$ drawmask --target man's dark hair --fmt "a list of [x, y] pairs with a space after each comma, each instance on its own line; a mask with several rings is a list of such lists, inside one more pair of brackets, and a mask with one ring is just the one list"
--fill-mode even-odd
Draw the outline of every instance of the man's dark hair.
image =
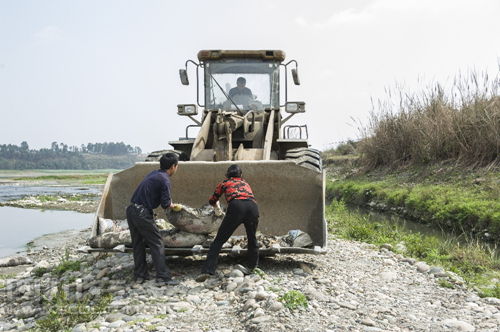
[[160, 169], [164, 171], [169, 169], [172, 165], [177, 165], [178, 163], [178, 156], [174, 153], [165, 153], [167, 154], [163, 154], [160, 159]]
[[238, 77], [237, 79], [237, 83], [247, 84], [246, 83], [246, 79], [243, 77]]
[[239, 165], [235, 164], [233, 164], [227, 169], [226, 176], [227, 178], [236, 177], [241, 177], [242, 173], [242, 171]]

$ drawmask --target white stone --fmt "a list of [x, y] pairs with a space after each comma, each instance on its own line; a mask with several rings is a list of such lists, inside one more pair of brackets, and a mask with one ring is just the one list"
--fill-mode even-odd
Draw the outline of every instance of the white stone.
[[244, 278], [244, 275], [242, 271], [235, 269], [233, 269], [230, 274], [229, 277], [232, 278]]
[[231, 282], [227, 285], [226, 290], [228, 292], [230, 292], [234, 290], [238, 287], [238, 284], [234, 282]]
[[256, 317], [264, 316], [265, 314], [264, 310], [261, 308], [257, 308], [254, 313], [253, 316]]
[[397, 274], [394, 272], [389, 271], [385, 271], [380, 274], [380, 278], [385, 281], [391, 281], [397, 278]]
[[415, 264], [416, 267], [418, 272], [425, 273], [429, 271], [430, 269], [430, 267], [424, 262], [419, 262]]
[[248, 322], [251, 324], [258, 324], [272, 320], [272, 317], [265, 315], [263, 316], [261, 316], [253, 318]]
[[456, 330], [457, 331], [471, 332], [475, 331], [475, 327], [470, 324], [466, 322], [454, 319], [448, 319], [443, 322], [445, 326], [449, 327]]
[[269, 296], [269, 294], [267, 292], [263, 291], [258, 291], [255, 296], [255, 299], [259, 301], [267, 299]]
[[37, 263], [34, 267], [35, 269], [42, 268], [48, 269], [50, 266], [49, 262], [46, 260], [41, 260], [41, 261]]
[[120, 327], [125, 324], [125, 321], [121, 320], [118, 320], [114, 322], [109, 324], [108, 327], [111, 328], [116, 328]]
[[201, 303], [202, 301], [200, 297], [196, 295], [188, 295], [186, 298], [187, 301], [192, 303], [197, 304]]

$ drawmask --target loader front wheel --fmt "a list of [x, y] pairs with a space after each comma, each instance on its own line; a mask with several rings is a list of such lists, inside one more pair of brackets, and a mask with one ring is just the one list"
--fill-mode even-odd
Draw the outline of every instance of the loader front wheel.
[[160, 151], [155, 151], [150, 153], [145, 159], [146, 162], [153, 161], [159, 161], [162, 155], [168, 153], [173, 153], [177, 155], [180, 161], [187, 161], [190, 159], [189, 158], [185, 152], [177, 150], [158, 150]]

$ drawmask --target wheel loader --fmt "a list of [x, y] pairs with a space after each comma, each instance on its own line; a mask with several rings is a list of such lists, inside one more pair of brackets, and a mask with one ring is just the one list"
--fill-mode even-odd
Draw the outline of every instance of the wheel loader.
[[[327, 228], [324, 216], [324, 187], [325, 179], [319, 151], [309, 147], [307, 125], [287, 125], [290, 118], [305, 111], [305, 102], [288, 101], [287, 87], [290, 73], [295, 85], [299, 85], [298, 64], [294, 59], [285, 63], [285, 52], [277, 50], [203, 50], [198, 53], [198, 61], [187, 60], [184, 68], [179, 70], [181, 83], [189, 86], [188, 69], [196, 75], [196, 103], [177, 105], [177, 114], [193, 121], [185, 130], [185, 136], [169, 142], [172, 148], [151, 153], [144, 162], [139, 162], [130, 168], [109, 176], [105, 185], [92, 230], [92, 236], [100, 235], [99, 218], [126, 219], [125, 212], [133, 192], [145, 175], [159, 167], [158, 161], [163, 153], [174, 152], [180, 157], [178, 172], [171, 178], [173, 202], [195, 207], [205, 205], [219, 181], [224, 179], [225, 172], [230, 165], [236, 163], [243, 169], [243, 177], [251, 186], [256, 197], [260, 212], [258, 231], [268, 236], [280, 236], [297, 229], [310, 235], [312, 244], [306, 248], [277, 246], [261, 249], [261, 254], [292, 253], [324, 254], [327, 243]], [[196, 246], [192, 248], [165, 248], [167, 254], [177, 255], [202, 254], [207, 252], [207, 248]], [[241, 255], [245, 249], [223, 249]], [[155, 212], [159, 218], [166, 215], [160, 207]], [[240, 226], [235, 235], [244, 235], [244, 228]], [[194, 128], [199, 129], [194, 137], [189, 137]], [[96, 252], [101, 248], [92, 248]]]

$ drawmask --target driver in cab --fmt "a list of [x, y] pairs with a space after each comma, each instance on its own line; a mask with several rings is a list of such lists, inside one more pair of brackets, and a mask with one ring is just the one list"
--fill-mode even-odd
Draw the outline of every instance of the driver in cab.
[[[249, 101], [253, 99], [253, 95], [251, 90], [245, 86], [246, 84], [246, 79], [243, 77], [238, 77], [237, 80], [237, 86], [231, 89], [230, 88], [229, 94], [228, 94], [230, 98], [236, 101], [235, 99], [237, 99], [243, 104], [248, 104]], [[242, 102], [245, 101], [247, 102]]]

